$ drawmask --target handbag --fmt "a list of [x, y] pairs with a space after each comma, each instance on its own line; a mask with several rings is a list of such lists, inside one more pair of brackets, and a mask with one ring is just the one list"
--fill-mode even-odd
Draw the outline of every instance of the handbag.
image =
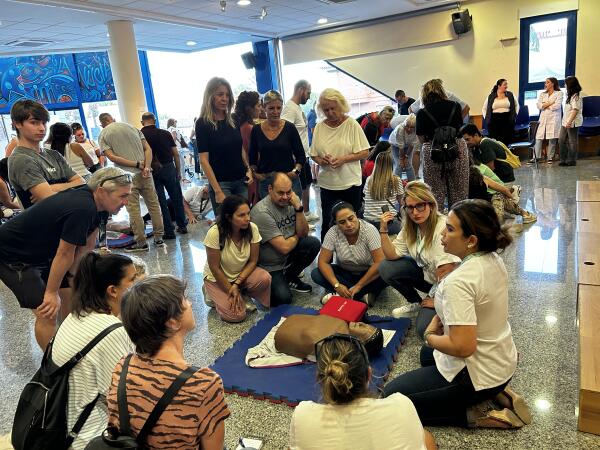
[[113, 427], [107, 428], [101, 435], [92, 439], [85, 448], [85, 450], [103, 450], [116, 448], [123, 449], [140, 449], [145, 448], [145, 444], [149, 433], [155, 425], [166, 408], [171, 402], [180, 389], [193, 374], [199, 370], [196, 366], [191, 366], [181, 372], [168, 388], [154, 407], [137, 436], [133, 436], [130, 424], [130, 416], [127, 405], [126, 379], [130, 361], [133, 355], [131, 354], [125, 358], [120, 376], [117, 394], [119, 421], [120, 429]]

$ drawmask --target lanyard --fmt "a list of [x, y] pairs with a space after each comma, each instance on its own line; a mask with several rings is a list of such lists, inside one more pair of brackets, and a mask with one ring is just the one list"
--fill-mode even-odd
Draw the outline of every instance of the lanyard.
[[469, 260], [473, 258], [482, 256], [488, 253], [489, 252], [479, 251], [477, 252], [475, 252], [468, 255], [464, 258], [462, 259], [461, 264], [462, 265], [468, 261]]

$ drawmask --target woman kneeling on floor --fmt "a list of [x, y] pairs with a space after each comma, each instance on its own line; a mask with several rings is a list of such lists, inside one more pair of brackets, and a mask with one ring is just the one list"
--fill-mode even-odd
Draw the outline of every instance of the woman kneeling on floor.
[[[381, 246], [381, 240], [375, 227], [369, 223], [358, 218], [353, 206], [349, 203], [341, 201], [333, 206], [331, 217], [331, 227], [327, 232], [323, 241], [318, 260], [318, 268], [313, 269], [311, 276], [313, 282], [325, 288], [328, 293], [321, 299], [323, 305], [330, 299], [334, 292], [343, 297], [362, 301], [368, 305], [372, 305], [379, 294], [386, 286], [385, 282], [380, 278], [378, 271], [379, 264], [385, 259]], [[334, 253], [336, 257], [336, 264], [331, 263]]]
[[385, 386], [385, 396], [398, 392], [406, 394], [413, 402], [424, 425], [442, 425], [472, 427], [518, 428], [531, 421], [529, 411], [522, 398], [506, 388], [517, 367], [517, 353], [508, 319], [508, 275], [502, 259], [495, 251], [505, 249], [513, 240], [502, 228], [492, 206], [483, 200], [465, 200], [454, 205], [448, 216], [442, 240], [445, 251], [460, 258], [462, 263], [439, 283], [435, 296], [436, 313], [424, 334], [426, 344], [421, 351], [422, 368], [403, 374]]
[[207, 261], [204, 270], [203, 296], [207, 305], [215, 308], [221, 319], [227, 322], [240, 322], [244, 320], [248, 311], [256, 310], [250, 298], [254, 298], [267, 308], [270, 304], [271, 275], [263, 269], [257, 267], [261, 237], [257, 226], [250, 221], [250, 208], [247, 199], [233, 194], [223, 201], [217, 223], [209, 229], [204, 241], [207, 254]]
[[314, 347], [317, 365], [317, 380], [321, 387], [325, 404], [320, 404], [310, 401], [301, 402], [294, 411], [290, 429], [290, 448], [294, 450], [325, 449], [347, 449], [354, 448], [366, 450], [393, 449], [432, 450], [437, 448], [434, 440], [430, 433], [423, 429], [412, 402], [404, 395], [396, 394], [384, 399], [373, 398], [368, 391], [372, 375], [367, 352], [362, 342], [356, 336], [336, 333], [320, 340]]

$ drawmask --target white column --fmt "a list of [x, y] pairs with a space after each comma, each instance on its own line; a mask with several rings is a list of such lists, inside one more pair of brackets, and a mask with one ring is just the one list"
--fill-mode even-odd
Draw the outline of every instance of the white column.
[[142, 113], [146, 111], [146, 103], [141, 72], [133, 26], [132, 22], [127, 20], [115, 20], [107, 23], [111, 46], [109, 53], [109, 58], [117, 97], [121, 120], [137, 127], [139, 126]]

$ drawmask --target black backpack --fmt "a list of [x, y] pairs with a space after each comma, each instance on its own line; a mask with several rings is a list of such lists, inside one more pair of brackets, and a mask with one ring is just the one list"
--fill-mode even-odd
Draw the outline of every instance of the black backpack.
[[451, 124], [457, 105], [454, 101], [452, 109], [446, 124], [441, 126], [431, 113], [425, 108], [422, 109], [429, 117], [435, 127], [433, 138], [431, 145], [431, 161], [438, 163], [445, 163], [453, 161], [458, 158], [457, 129], [451, 126]]
[[120, 429], [114, 427], [110, 427], [105, 430], [102, 435], [92, 439], [85, 448], [85, 450], [104, 450], [116, 448], [130, 450], [140, 449], [145, 448], [145, 443], [148, 435], [157, 422], [164, 411], [184, 384], [199, 368], [191, 366], [181, 372], [166, 391], [157, 403], [151, 412], [139, 433], [136, 437], [133, 436], [130, 425], [130, 416], [128, 411], [127, 402], [126, 382], [128, 369], [132, 354], [129, 354], [124, 361], [117, 390], [117, 394], [119, 421]]
[[59, 367], [53, 363], [51, 356], [54, 337], [46, 347], [40, 368], [26, 386], [21, 394], [18, 404], [13, 425], [11, 442], [15, 450], [65, 450], [69, 448], [85, 423], [99, 398], [100, 394], [90, 403], [85, 407], [71, 430], [67, 429], [67, 413], [69, 389], [68, 381], [70, 372], [86, 354], [106, 336], [114, 330], [123, 326], [119, 322], [108, 327], [99, 334], [65, 364]]

